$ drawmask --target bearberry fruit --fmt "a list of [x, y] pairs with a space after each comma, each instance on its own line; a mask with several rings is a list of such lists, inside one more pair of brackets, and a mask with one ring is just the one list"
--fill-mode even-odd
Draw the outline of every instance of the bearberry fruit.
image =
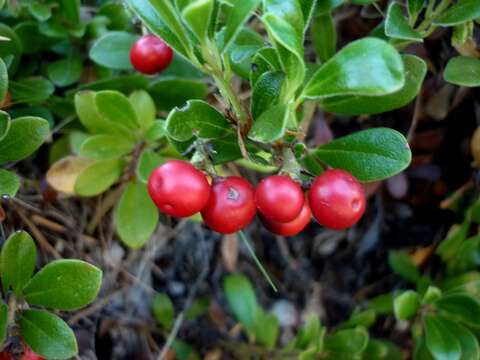
[[292, 221], [298, 217], [303, 207], [305, 200], [303, 192], [300, 185], [287, 176], [279, 175], [273, 175], [262, 180], [256, 188], [255, 199], [258, 209], [263, 216], [270, 220], [281, 222], [287, 222]]
[[293, 236], [298, 234], [305, 229], [305, 228], [309, 223], [311, 219], [311, 211], [309, 206], [308, 201], [305, 201], [302, 209], [299, 215], [293, 220], [289, 222], [279, 222], [268, 219], [262, 216], [261, 218], [262, 222], [267, 229], [271, 232], [279, 235], [286, 236]]
[[311, 187], [308, 197], [310, 207], [314, 218], [322, 225], [328, 228], [340, 230], [347, 228], [357, 223], [364, 213], [366, 205], [366, 200], [364, 190], [358, 181], [349, 173], [343, 170], [336, 169], [326, 171], [316, 178]]
[[201, 213], [205, 223], [213, 230], [225, 234], [235, 233], [251, 223], [255, 216], [256, 212], [256, 207], [254, 197], [254, 188], [248, 181], [240, 177], [232, 176], [227, 178], [216, 179], [212, 186], [212, 191], [207, 206], [203, 209]]
[[170, 160], [152, 172], [149, 178], [148, 185], [149, 194], [155, 204], [162, 212], [175, 217], [187, 217], [199, 212], [206, 206], [209, 198], [211, 189], [207, 179], [205, 175], [188, 162], [177, 160]]
[[173, 51], [162, 39], [154, 35], [144, 35], [134, 43], [130, 51], [130, 61], [134, 68], [138, 71], [145, 74], [152, 74], [160, 72], [167, 68], [173, 60]]

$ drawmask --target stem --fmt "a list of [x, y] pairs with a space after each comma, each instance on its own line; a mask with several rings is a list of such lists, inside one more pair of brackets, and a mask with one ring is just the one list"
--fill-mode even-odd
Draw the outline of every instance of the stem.
[[247, 237], [243, 231], [238, 231], [239, 236], [244, 243], [258, 267], [269, 284], [275, 292], [279, 292], [268, 273], [261, 263], [257, 256], [256, 255], [254, 250]]
[[230, 83], [227, 79], [223, 77], [223, 74], [220, 70], [219, 74], [218, 72], [212, 73], [212, 77], [213, 77], [220, 92], [223, 98], [227, 100], [231, 105], [241, 125], [245, 125], [247, 122], [247, 117], [240, 102], [239, 101]]

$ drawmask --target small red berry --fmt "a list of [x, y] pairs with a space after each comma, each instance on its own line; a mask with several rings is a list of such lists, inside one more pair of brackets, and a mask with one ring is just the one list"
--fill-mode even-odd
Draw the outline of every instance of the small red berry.
[[233, 176], [228, 178], [218, 179], [214, 181], [210, 198], [207, 205], [201, 213], [205, 223], [212, 229], [218, 232], [225, 234], [235, 233], [250, 224], [254, 218], [256, 213], [256, 207], [254, 197], [254, 188], [248, 181], [240, 177]]
[[134, 43], [130, 51], [130, 59], [133, 66], [137, 71], [146, 74], [152, 74], [160, 72], [168, 67], [172, 61], [173, 57], [173, 51], [162, 39], [154, 35], [144, 35]]
[[297, 218], [289, 222], [279, 222], [268, 219], [264, 217], [261, 217], [262, 222], [267, 229], [271, 232], [279, 235], [286, 236], [292, 236], [296, 235], [305, 229], [305, 228], [309, 223], [311, 219], [311, 211], [307, 201], [305, 201], [302, 209], [300, 213]]
[[38, 355], [35, 353], [33, 351], [29, 346], [24, 343], [23, 344], [24, 348], [24, 352], [20, 359], [21, 360], [44, 360], [44, 358], [39, 355]]
[[175, 217], [187, 217], [199, 212], [206, 206], [211, 192], [210, 186], [206, 177], [203, 173], [187, 162], [179, 160], [170, 160], [152, 172], [149, 178], [148, 185], [149, 194], [155, 204], [162, 212]]
[[366, 200], [364, 190], [358, 181], [349, 173], [343, 170], [336, 169], [326, 171], [316, 178], [309, 192], [309, 202], [314, 218], [322, 225], [328, 228], [340, 230], [347, 228], [357, 223], [364, 213], [366, 205]]
[[8, 352], [7, 351], [3, 351], [1, 352], [0, 353], [0, 360], [13, 360], [13, 356]]
[[305, 200], [303, 192], [300, 185], [287, 176], [273, 175], [262, 180], [256, 189], [255, 195], [255, 199], [258, 209], [264, 217], [270, 220], [281, 222], [287, 222], [292, 221], [298, 217], [303, 207]]

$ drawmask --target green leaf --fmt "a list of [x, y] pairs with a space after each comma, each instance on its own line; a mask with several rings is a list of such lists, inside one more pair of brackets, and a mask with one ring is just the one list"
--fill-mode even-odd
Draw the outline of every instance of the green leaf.
[[158, 293], [154, 295], [152, 304], [153, 312], [155, 318], [166, 330], [170, 330], [173, 324], [174, 316], [174, 308], [171, 300], [167, 294], [162, 293]]
[[137, 176], [140, 181], [146, 184], [150, 175], [153, 171], [155, 169], [165, 162], [164, 158], [151, 149], [147, 149], [142, 152], [139, 159], [136, 171]]
[[[7, 68], [3, 60], [1, 58], [0, 60], [0, 102], [4, 103], [3, 102], [6, 96], [8, 87], [8, 77]], [[0, 139], [1, 137], [1, 129], [0, 131]]]
[[148, 241], [154, 232], [158, 222], [159, 214], [148, 193], [147, 186], [140, 182], [130, 182], [121, 197], [114, 215], [117, 231], [121, 239], [125, 244], [134, 249], [138, 249]]
[[9, 39], [8, 41], [0, 41], [0, 56], [6, 64], [9, 69], [9, 73], [12, 74], [15, 72], [19, 63], [22, 51], [22, 45], [20, 39], [17, 35], [15, 31], [7, 25], [1, 22], [0, 27], [0, 36], [5, 37]]
[[480, 323], [480, 302], [476, 300], [473, 296], [466, 293], [455, 293], [451, 294], [447, 294], [443, 296], [434, 303], [435, 307], [447, 313], [453, 317], [460, 320], [466, 324], [476, 327], [478, 327]]
[[252, 330], [255, 324], [257, 311], [258, 306], [256, 296], [253, 288], [249, 280], [245, 276], [238, 274], [227, 276], [224, 281], [224, 291], [229, 307], [239, 322], [247, 329]]
[[123, 125], [128, 128], [133, 129], [138, 128], [139, 124], [134, 108], [127, 97], [123, 94], [117, 91], [112, 91], [106, 90], [95, 93], [95, 104], [99, 114], [108, 121], [112, 123], [117, 123]]
[[27, 116], [15, 119], [11, 121], [10, 128], [7, 134], [0, 142], [0, 164], [22, 160], [36, 151], [49, 135], [49, 126], [48, 122], [40, 118]]
[[374, 38], [366, 38], [352, 42], [347, 45], [328, 61], [321, 66], [306, 85], [302, 96], [308, 98], [317, 99], [343, 95], [365, 95], [376, 96], [389, 94], [399, 90], [404, 86], [405, 80], [403, 63], [400, 55], [393, 46], [382, 40]]
[[473, 57], [465, 56], [458, 56], [449, 60], [445, 69], [444, 76], [445, 81], [449, 82], [456, 85], [470, 87], [476, 87], [480, 86], [480, 60]]
[[368, 328], [373, 325], [376, 319], [376, 313], [374, 309], [369, 309], [362, 311], [358, 311], [356, 308], [348, 320], [340, 324], [336, 329], [343, 329], [361, 326]]
[[36, 103], [44, 101], [48, 99], [53, 93], [55, 89], [53, 85], [49, 80], [38, 77], [30, 78], [18, 81], [10, 81], [9, 90], [11, 94], [13, 103]]
[[79, 155], [88, 158], [96, 160], [106, 160], [119, 158], [131, 152], [135, 145], [135, 144], [126, 139], [115, 135], [102, 134], [89, 137], [81, 144]]
[[105, 191], [119, 179], [122, 173], [124, 167], [124, 163], [117, 159], [113, 159], [109, 160], [104, 160], [95, 162], [84, 169], [75, 180], [75, 193], [82, 196], [95, 196]]
[[321, 325], [320, 320], [317, 314], [310, 314], [308, 317], [304, 326], [300, 328], [296, 337], [293, 341], [291, 346], [295, 349], [314, 349], [316, 353], [322, 350], [325, 330]]
[[206, 41], [207, 37], [207, 33], [210, 25], [214, 4], [214, 0], [195, 0], [185, 7], [182, 12], [182, 19], [185, 21], [199, 41], [202, 42]]
[[34, 242], [30, 235], [24, 231], [18, 231], [10, 236], [2, 247], [0, 258], [0, 271], [4, 292], [7, 293], [8, 289], [12, 288], [17, 296], [20, 296], [25, 285], [30, 279], [33, 274], [36, 265], [37, 255], [36, 247]]
[[340, 330], [329, 336], [325, 340], [325, 349], [329, 351], [329, 352], [338, 353], [360, 354], [364, 351], [368, 343], [368, 334], [365, 328], [361, 327], [356, 327], [358, 328], [352, 329]]
[[167, 3], [165, 0], [151, 0], [147, 1], [127, 0], [126, 2], [142, 21], [151, 31], [159, 36], [179, 53], [187, 57], [191, 50], [191, 45], [184, 32], [183, 27], [172, 5]]
[[253, 13], [258, 6], [262, 0], [243, 0], [240, 2], [236, 2], [232, 3], [230, 7], [228, 12], [228, 16], [225, 21], [226, 26], [224, 31], [223, 38], [223, 46], [220, 51], [224, 53], [235, 40], [241, 29], [243, 25]]
[[31, 15], [35, 17], [36, 19], [40, 21], [44, 21], [48, 20], [51, 16], [52, 12], [51, 9], [52, 7], [48, 4], [41, 3], [37, 2], [33, 2], [28, 4], [28, 10], [30, 11]]
[[417, 283], [421, 277], [420, 271], [417, 267], [413, 262], [411, 258], [406, 252], [402, 251], [389, 251], [388, 257], [388, 261], [390, 266], [394, 272], [402, 277], [407, 280], [413, 283]]
[[393, 312], [393, 295], [390, 293], [386, 293], [388, 294], [383, 294], [375, 297], [369, 300], [368, 304], [370, 308], [374, 310], [377, 314], [388, 314]]
[[415, 316], [420, 306], [420, 298], [418, 293], [412, 290], [408, 290], [397, 296], [394, 300], [394, 311], [395, 317], [399, 320], [406, 320], [411, 318]]
[[144, 131], [149, 128], [154, 121], [156, 117], [156, 109], [155, 104], [151, 96], [144, 90], [137, 90], [130, 94], [129, 100], [134, 109], [137, 118], [141, 128]]
[[277, 52], [273, 48], [269, 47], [264, 47], [257, 51], [252, 60], [250, 75], [250, 84], [253, 89], [255, 85], [259, 79], [262, 74], [268, 71], [281, 71], [282, 67], [279, 60]]
[[153, 98], [158, 109], [161, 110], [169, 111], [175, 107], [183, 106], [188, 100], [197, 99], [204, 99], [208, 94], [208, 87], [203, 81], [197, 80], [186, 79], [171, 77], [159, 79], [151, 83], [148, 91]]
[[449, 8], [439, 16], [439, 18], [434, 21], [434, 24], [445, 26], [451, 26], [460, 24], [480, 17], [480, 3], [476, 0], [461, 0], [456, 3]]
[[321, 62], [325, 62], [335, 55], [337, 39], [336, 28], [335, 22], [333, 17], [329, 12], [324, 14], [318, 14], [313, 17], [311, 27], [311, 36], [314, 47], [317, 54]]
[[407, 19], [404, 15], [402, 10], [402, 6], [396, 2], [392, 2], [389, 7], [387, 13], [385, 24], [385, 34], [392, 38], [413, 41], [423, 42], [423, 39], [421, 35], [411, 27]]
[[445, 317], [438, 316], [442, 322], [455, 337], [456, 337], [460, 344], [462, 352], [460, 359], [463, 360], [480, 359], [480, 347], [479, 342], [476, 336], [469, 330], [463, 326]]
[[146, 131], [144, 134], [144, 138], [149, 142], [155, 142], [166, 136], [166, 122], [163, 120], [155, 120]]
[[227, 52], [230, 58], [232, 69], [235, 73], [243, 78], [248, 80], [252, 67], [252, 62], [253, 58], [264, 45], [264, 39], [255, 31], [247, 27], [243, 27], [239, 32], [233, 44], [229, 48]]
[[412, 23], [415, 21], [422, 10], [424, 6], [425, 0], [407, 0], [407, 7], [410, 19], [413, 19]]
[[86, 262], [79, 260], [62, 260], [64, 259], [51, 262], [41, 269], [26, 285], [23, 290], [26, 301], [31, 305], [43, 306], [52, 309], [70, 311], [79, 309], [84, 307], [91, 303], [99, 293], [102, 282], [102, 271], [98, 268]]
[[3, 346], [8, 334], [8, 306], [2, 301], [0, 301], [0, 346]]
[[9, 195], [7, 196], [13, 197], [15, 196], [20, 187], [20, 178], [15, 174], [9, 171], [0, 168], [0, 196], [5, 195]]
[[169, 137], [177, 141], [186, 141], [195, 136], [202, 138], [218, 138], [224, 136], [231, 130], [231, 126], [221, 113], [205, 102], [200, 100], [190, 100], [184, 107], [173, 109], [169, 114], [166, 120], [166, 128]]
[[68, 325], [62, 319], [55, 315], [45, 311], [33, 310], [23, 310], [18, 319], [18, 323], [20, 327], [20, 332], [23, 339], [35, 353], [46, 358], [53, 359], [64, 360], [74, 357], [78, 352], [78, 348], [75, 335]]
[[256, 341], [270, 349], [274, 348], [278, 338], [279, 332], [279, 323], [277, 318], [275, 315], [266, 313], [262, 310], [259, 307], [257, 313], [255, 320], [254, 331]]
[[442, 320], [442, 319], [436, 316], [427, 314], [424, 318], [424, 322], [426, 334], [426, 345], [428, 349], [437, 360], [461, 360], [461, 347], [459, 342], [456, 338], [450, 331], [446, 324]]
[[278, 102], [284, 81], [285, 76], [282, 72], [276, 71], [267, 71], [261, 75], [255, 84], [252, 95], [251, 106], [251, 112], [254, 119], [258, 119], [263, 113]]
[[374, 128], [362, 131], [334, 140], [318, 148], [310, 155], [305, 158], [318, 159], [335, 168], [340, 168], [349, 172], [360, 181], [372, 181], [384, 179], [392, 176], [402, 171], [410, 164], [411, 158], [411, 153], [407, 142], [404, 136], [400, 133], [394, 130], [386, 128]]
[[320, 106], [326, 111], [338, 114], [349, 115], [374, 114], [381, 113], [396, 109], [404, 106], [411, 102], [416, 97], [420, 90], [427, 71], [426, 63], [420, 58], [413, 55], [402, 55], [405, 68], [405, 83], [402, 89], [389, 95], [377, 96], [339, 96], [322, 99]]
[[5, 137], [8, 132], [10, 128], [11, 121], [9, 113], [8, 113], [4, 111], [0, 110], [0, 142]]
[[91, 60], [98, 64], [112, 69], [123, 70], [133, 69], [130, 60], [130, 50], [133, 44], [138, 38], [138, 36], [126, 32], [118, 31], [113, 31], [108, 33], [107, 33], [95, 41], [89, 52], [89, 56]]
[[140, 75], [132, 74], [134, 75], [117, 75], [114, 77], [107, 77], [100, 80], [79, 85], [76, 89], [68, 91], [66, 95], [71, 95], [78, 91], [94, 90], [92, 91], [111, 90], [115, 90], [119, 91], [123, 93], [130, 93], [133, 91], [140, 89], [148, 89], [149, 83], [147, 77]]
[[269, 108], [255, 121], [249, 133], [248, 137], [253, 140], [264, 143], [270, 143], [283, 137], [287, 126], [289, 113], [289, 109], [287, 105], [277, 105]]
[[197, 352], [194, 350], [192, 346], [188, 344], [183, 341], [177, 339], [173, 341], [172, 348], [175, 353], [176, 358], [179, 360], [199, 360], [201, 359]]
[[71, 56], [64, 59], [49, 63], [47, 71], [49, 79], [56, 85], [62, 87], [68, 86], [73, 84], [77, 82], [80, 78], [83, 69], [82, 62], [81, 58], [77, 56]]
[[464, 222], [460, 225], [455, 225], [451, 228], [446, 237], [440, 244], [435, 252], [443, 259], [441, 260], [447, 261], [453, 258], [457, 253], [462, 244], [465, 240], [469, 232], [470, 226], [471, 224], [469, 219], [465, 218]]

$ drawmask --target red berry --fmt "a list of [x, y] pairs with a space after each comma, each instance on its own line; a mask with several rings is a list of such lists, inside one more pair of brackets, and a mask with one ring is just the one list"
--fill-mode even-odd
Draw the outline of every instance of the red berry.
[[146, 74], [152, 74], [160, 72], [168, 67], [172, 61], [173, 57], [173, 51], [162, 39], [154, 35], [144, 35], [134, 43], [130, 51], [130, 59], [133, 66], [137, 71]]
[[228, 178], [218, 179], [214, 181], [210, 198], [207, 205], [201, 213], [205, 223], [212, 229], [218, 232], [226, 234], [235, 233], [251, 223], [255, 216], [256, 212], [256, 207], [254, 197], [254, 188], [248, 181], [240, 177], [233, 176]]
[[335, 169], [328, 170], [316, 178], [309, 192], [309, 202], [314, 218], [322, 225], [328, 228], [340, 230], [347, 228], [357, 223], [364, 213], [366, 205], [366, 200], [364, 190], [358, 181], [349, 173], [343, 170]]
[[152, 172], [149, 178], [148, 185], [149, 194], [155, 204], [162, 212], [175, 217], [188, 217], [200, 211], [206, 206], [211, 192], [209, 183], [205, 175], [189, 163], [184, 161], [176, 160], [172, 160], [167, 162]]
[[260, 182], [256, 189], [255, 195], [255, 199], [258, 209], [264, 217], [270, 220], [281, 222], [287, 222], [292, 221], [298, 217], [303, 207], [305, 200], [303, 192], [300, 185], [287, 176], [274, 175], [266, 178]]
[[270, 232], [280, 235], [285, 236], [292, 236], [296, 235], [302, 231], [309, 223], [311, 219], [311, 211], [307, 201], [305, 201], [302, 209], [300, 213], [297, 218], [289, 222], [279, 222], [270, 220], [264, 217], [261, 218], [264, 225]]
[[13, 356], [8, 352], [7, 351], [3, 351], [1, 352], [0, 353], [0, 360], [13, 360]]
[[33, 352], [33, 351], [29, 346], [24, 343], [23, 342], [24, 349], [24, 353], [21, 357], [20, 360], [44, 360], [44, 358], [40, 356]]

